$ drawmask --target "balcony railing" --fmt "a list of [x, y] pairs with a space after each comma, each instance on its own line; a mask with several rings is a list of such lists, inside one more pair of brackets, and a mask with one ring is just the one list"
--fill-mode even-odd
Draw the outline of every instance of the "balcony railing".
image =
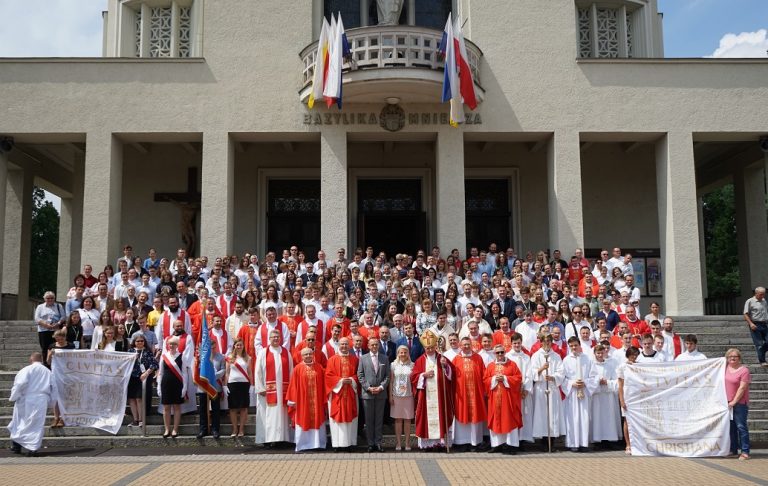
[[[346, 32], [352, 55], [352, 61], [344, 63], [343, 68], [345, 72], [379, 68], [424, 68], [432, 70], [443, 70], [444, 61], [439, 54], [438, 49], [442, 36], [442, 31], [412, 26], [399, 25], [397, 26], [365, 27], [351, 29]], [[300, 55], [303, 63], [302, 80], [302, 89], [311, 83], [314, 73], [317, 42], [314, 42], [303, 49]], [[476, 45], [467, 40], [466, 44], [470, 67], [476, 84], [480, 86], [479, 66], [482, 53]]]

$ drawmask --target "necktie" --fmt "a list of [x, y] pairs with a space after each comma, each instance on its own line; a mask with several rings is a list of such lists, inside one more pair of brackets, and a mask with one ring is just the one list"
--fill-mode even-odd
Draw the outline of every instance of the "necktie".
[[377, 360], [377, 355], [372, 355], [373, 366], [374, 368], [375, 373], [378, 373], [379, 367], [378, 358]]
[[408, 346], [409, 350], [411, 349], [412, 345], [412, 338], [409, 337], [408, 340]]

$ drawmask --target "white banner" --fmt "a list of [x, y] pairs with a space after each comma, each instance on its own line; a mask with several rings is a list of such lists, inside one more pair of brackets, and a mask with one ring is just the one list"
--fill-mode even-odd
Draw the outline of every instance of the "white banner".
[[726, 362], [724, 358], [695, 361], [627, 365], [624, 377], [624, 396], [627, 409], [626, 413], [633, 456], [662, 455], [686, 457], [723, 456], [729, 455], [730, 441], [729, 431], [730, 423], [730, 413], [726, 397], [724, 378]]
[[122, 424], [125, 412], [128, 382], [132, 371], [136, 355], [132, 353], [110, 352], [95, 350], [57, 350], [52, 365], [52, 373], [54, 397], [57, 401], [62, 417], [67, 426], [80, 426], [97, 428], [116, 435]]

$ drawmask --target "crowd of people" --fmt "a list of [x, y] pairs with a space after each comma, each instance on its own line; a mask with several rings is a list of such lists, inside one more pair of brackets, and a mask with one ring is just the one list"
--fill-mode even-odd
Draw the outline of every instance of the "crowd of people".
[[[256, 442], [269, 446], [293, 442], [297, 451], [326, 448], [326, 422], [334, 450], [346, 450], [362, 439], [370, 452], [382, 450], [382, 423], [394, 422], [397, 450], [411, 450], [411, 421], [419, 448], [489, 451], [512, 454], [528, 443], [550, 450], [553, 438], [565, 436], [565, 447], [582, 453], [595, 447], [629, 447], [623, 401], [623, 371], [626, 363], [706, 359], [697, 349], [697, 336], [675, 334], [673, 318], [664, 316], [658, 302], [651, 302], [644, 318], [640, 311], [641, 291], [635, 286], [632, 256], [615, 247], [589, 262], [578, 248], [566, 262], [558, 250], [518, 256], [511, 247], [501, 252], [493, 242], [487, 249], [472, 248], [465, 259], [455, 249], [445, 257], [438, 247], [415, 255], [374, 253], [373, 248], [357, 249], [348, 261], [343, 247], [332, 260], [321, 250], [313, 262], [295, 246], [261, 260], [255, 255], [189, 258], [181, 248], [173, 260], [161, 258], [151, 248], [147, 258], [136, 257], [130, 244], [123, 248], [123, 257], [96, 275], [89, 264], [74, 279], [62, 305], [50, 291], [35, 312], [42, 355], [48, 365], [55, 357], [54, 348], [95, 349], [136, 353], [136, 363], [127, 393], [134, 426], [141, 425], [150, 403], [141, 408], [142, 386], [150, 398], [155, 381], [164, 412], [164, 438], [177, 436], [181, 414], [199, 407], [200, 439], [209, 433], [219, 438], [221, 409], [229, 409], [233, 437], [244, 436], [249, 407], [256, 407]], [[734, 452], [750, 457], [746, 426], [749, 374], [737, 349], [726, 354], [738, 372], [728, 397], [734, 410]], [[193, 383], [204, 321], [212, 343], [216, 398], [210, 399]], [[64, 426], [56, 410], [53, 426]]]

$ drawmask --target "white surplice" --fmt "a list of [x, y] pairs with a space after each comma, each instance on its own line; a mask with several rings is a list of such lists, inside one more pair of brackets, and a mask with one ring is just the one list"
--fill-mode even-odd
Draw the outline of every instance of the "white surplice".
[[[577, 356], [570, 354], [563, 360], [563, 368], [564, 376], [562, 389], [565, 396], [563, 413], [566, 427], [566, 436], [565, 445], [570, 448], [588, 447], [590, 440], [590, 397], [594, 390], [596, 385], [591, 374], [592, 362], [586, 354], [581, 353]], [[579, 399], [578, 390], [573, 386], [580, 378], [584, 383], [583, 396]]]
[[533, 438], [547, 437], [548, 432], [547, 419], [547, 400], [545, 374], [555, 379], [549, 382], [549, 411], [550, 415], [549, 422], [549, 433], [551, 437], [557, 437], [565, 434], [565, 423], [562, 411], [562, 401], [559, 388], [563, 381], [563, 370], [562, 361], [559, 355], [550, 349], [548, 355], [549, 369], [541, 373], [536, 372], [544, 365], [546, 354], [542, 347], [531, 358], [531, 373], [533, 381], [533, 401], [534, 405], [533, 418]]
[[516, 353], [512, 349], [506, 354], [506, 358], [516, 363], [522, 375], [522, 391], [527, 392], [527, 396], [521, 399], [521, 407], [523, 427], [514, 431], [519, 434], [519, 440], [533, 442], [533, 382], [531, 368], [531, 358], [523, 352]]
[[[283, 348], [269, 346], [269, 348], [259, 350], [257, 355], [254, 382], [257, 412], [256, 417], [256, 432], [255, 443], [293, 442], [293, 431], [290, 426], [290, 422], [287, 407], [284, 402], [284, 392], [282, 380], [282, 368], [281, 353]], [[266, 392], [266, 359], [275, 359], [275, 370], [277, 403], [273, 406], [268, 405], [266, 395], [261, 395], [262, 392]], [[289, 377], [292, 370], [292, 360], [289, 356], [288, 360], [289, 370]]]
[[[601, 363], [596, 361], [592, 363], [591, 375], [597, 387], [591, 397], [591, 414], [592, 418], [591, 435], [593, 442], [608, 441], [617, 441], [622, 438], [623, 434], [618, 396], [617, 362], [609, 359]], [[608, 382], [604, 385], [599, 384], [602, 378]]]
[[12, 419], [7, 427], [10, 433], [10, 439], [30, 451], [37, 451], [41, 446], [44, 434], [46, 416], [51, 394], [51, 371], [38, 361], [25, 367], [16, 375], [9, 400], [15, 402]]

